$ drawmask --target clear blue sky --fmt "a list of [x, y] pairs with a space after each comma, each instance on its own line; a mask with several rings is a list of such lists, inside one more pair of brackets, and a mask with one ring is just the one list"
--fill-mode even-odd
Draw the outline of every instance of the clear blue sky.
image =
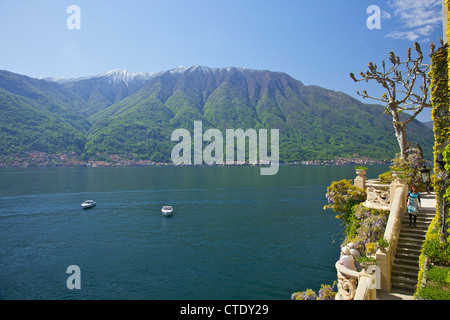
[[[426, 56], [429, 52], [429, 44], [432, 40], [438, 47], [442, 32], [441, 0], [391, 0], [387, 1], [367, 0], [182, 0], [141, 1], [62, 0], [0, 0], [0, 68], [33, 77], [76, 77], [94, 75], [113, 69], [123, 69], [134, 72], [156, 72], [182, 66], [202, 65], [212, 67], [224, 67], [233, 66], [284, 72], [307, 85], [317, 85], [357, 97], [356, 90], [365, 88], [369, 93], [377, 91], [374, 86], [364, 83], [355, 84], [348, 76], [349, 72], [359, 73], [371, 61], [381, 64], [391, 50], [403, 57], [416, 40], [420, 43]], [[66, 11], [69, 5], [77, 5], [80, 9], [81, 29], [68, 30], [66, 22], [70, 15]], [[377, 5], [381, 10], [381, 29], [368, 29], [366, 22], [370, 15], [366, 11], [370, 5]], [[428, 111], [419, 120], [432, 120]]]

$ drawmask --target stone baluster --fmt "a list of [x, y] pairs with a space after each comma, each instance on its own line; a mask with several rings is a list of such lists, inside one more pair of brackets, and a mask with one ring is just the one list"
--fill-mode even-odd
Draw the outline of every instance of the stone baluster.
[[354, 180], [354, 185], [359, 188], [363, 190], [365, 190], [365, 184], [367, 179], [365, 175], [366, 174], [366, 170], [364, 169], [356, 169], [356, 172], [357, 176]]

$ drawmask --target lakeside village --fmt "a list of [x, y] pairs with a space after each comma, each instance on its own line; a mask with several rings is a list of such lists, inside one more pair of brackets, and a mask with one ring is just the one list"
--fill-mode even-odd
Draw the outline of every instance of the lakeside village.
[[[125, 158], [119, 155], [98, 155], [104, 160], [82, 160], [80, 155], [74, 152], [68, 153], [49, 154], [35, 151], [36, 152], [28, 152], [24, 154], [16, 154], [5, 156], [0, 156], [0, 167], [88, 167], [120, 167], [143, 166], [177, 166], [172, 163], [156, 162], [149, 160], [141, 160], [130, 157]], [[391, 161], [375, 160], [355, 154], [352, 158], [337, 157], [333, 160], [319, 160], [303, 161], [284, 163], [280, 163], [280, 165], [361, 165], [384, 164], [390, 164]], [[261, 165], [257, 163], [241, 163], [236, 161], [234, 165]], [[181, 166], [189, 166], [185, 164]]]

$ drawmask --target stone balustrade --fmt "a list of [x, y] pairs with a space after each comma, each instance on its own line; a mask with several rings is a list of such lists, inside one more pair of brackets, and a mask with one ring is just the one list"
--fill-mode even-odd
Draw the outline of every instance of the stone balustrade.
[[376, 276], [375, 272], [370, 273], [365, 269], [359, 272], [349, 269], [337, 261], [335, 265], [337, 272], [338, 282], [337, 286], [338, 292], [335, 299], [338, 300], [376, 300]]
[[390, 211], [384, 235], [389, 244], [388, 248], [379, 248], [376, 253], [376, 266], [373, 270], [377, 270], [377, 273], [371, 273], [364, 269], [360, 272], [349, 269], [337, 261], [335, 265], [337, 271], [338, 283], [338, 293], [335, 300], [376, 300], [376, 291], [377, 287], [384, 291], [391, 291], [391, 271], [392, 261], [396, 251], [403, 214], [406, 209], [406, 203], [408, 188], [406, 183], [394, 175], [395, 180], [389, 185], [380, 183], [376, 180], [369, 180], [360, 172], [355, 180], [354, 184], [359, 187], [366, 190], [367, 198], [363, 205], [369, 208], [385, 210]]
[[[366, 171], [364, 170], [356, 169], [357, 176], [354, 180], [354, 185], [366, 191], [367, 197], [366, 201], [363, 204], [366, 208], [377, 209], [386, 211], [390, 211], [391, 207], [391, 203], [395, 194], [396, 188], [405, 186], [404, 181], [397, 176], [402, 172], [393, 172], [393, 176], [394, 180], [389, 184], [383, 184], [378, 181], [378, 179], [368, 179], [365, 177]], [[406, 201], [406, 194], [405, 199]]]
[[377, 264], [380, 269], [381, 283], [381, 289], [385, 291], [391, 291], [391, 270], [393, 259], [395, 255], [403, 216], [406, 208], [407, 186], [406, 184], [400, 184], [395, 190], [392, 204], [384, 235], [384, 238], [388, 241], [389, 245], [385, 250], [381, 248], [377, 250], [376, 255]]
[[390, 204], [391, 200], [390, 193], [390, 184], [382, 184], [377, 181], [379, 180], [369, 180], [365, 185], [366, 189], [367, 198], [363, 205], [368, 208], [384, 210], [386, 211], [390, 210]]

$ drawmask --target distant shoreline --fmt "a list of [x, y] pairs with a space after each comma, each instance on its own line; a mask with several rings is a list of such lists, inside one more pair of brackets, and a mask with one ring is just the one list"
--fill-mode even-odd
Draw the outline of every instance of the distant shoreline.
[[[128, 159], [118, 155], [98, 155], [98, 159], [81, 160], [81, 156], [75, 152], [67, 153], [49, 154], [41, 152], [29, 152], [24, 154], [17, 154], [5, 156], [0, 156], [0, 167], [19, 167], [23, 168], [30, 167], [141, 167], [164, 166], [209, 166], [205, 164], [201, 165], [188, 164], [176, 165], [170, 162], [155, 162], [150, 160], [134, 159]], [[333, 160], [311, 160], [288, 162], [282, 162], [279, 166], [313, 165], [389, 165], [392, 161], [382, 160], [375, 160], [365, 157], [356, 156], [352, 158], [338, 157]], [[214, 166], [263, 166], [262, 164], [256, 163], [252, 164], [246, 163], [237, 163], [233, 164], [219, 164]]]

